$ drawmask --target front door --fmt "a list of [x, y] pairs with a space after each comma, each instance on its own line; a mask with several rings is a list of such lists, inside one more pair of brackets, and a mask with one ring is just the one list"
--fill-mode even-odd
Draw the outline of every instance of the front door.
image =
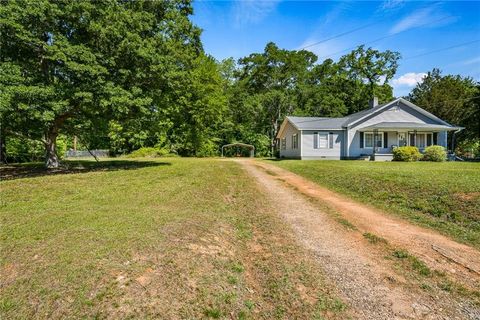
[[407, 133], [405, 132], [399, 132], [397, 133], [398, 141], [398, 146], [400, 147], [407, 146]]

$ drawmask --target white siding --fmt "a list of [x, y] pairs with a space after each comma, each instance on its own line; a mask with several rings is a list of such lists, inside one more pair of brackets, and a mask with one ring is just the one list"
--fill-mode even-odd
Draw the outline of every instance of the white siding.
[[[294, 127], [290, 122], [287, 122], [281, 137], [279, 138], [286, 138], [286, 149], [284, 150], [283, 151], [280, 147], [280, 157], [289, 158], [300, 158], [301, 156], [301, 151], [302, 143], [301, 132]], [[299, 135], [298, 136], [298, 148], [293, 150], [292, 145], [292, 136], [295, 134]], [[280, 141], [280, 146], [281, 146], [281, 142]]]
[[[360, 133], [356, 130], [383, 122], [407, 122], [435, 124], [439, 124], [439, 123], [402, 104], [397, 107], [395, 106], [391, 106], [384, 110], [379, 114], [370, 117], [354, 125], [348, 132], [348, 157], [357, 157], [366, 154], [372, 154], [373, 150], [370, 148], [360, 148]], [[392, 131], [388, 133], [388, 148], [379, 148], [377, 152], [384, 153], [389, 153], [392, 145], [397, 145], [397, 135], [393, 128]], [[438, 139], [438, 144], [443, 145], [443, 132], [439, 132]]]
[[[342, 156], [343, 131], [309, 131], [302, 131], [302, 159], [340, 159]], [[333, 137], [333, 148], [329, 148], [328, 141], [327, 142], [327, 148], [322, 148], [314, 149], [314, 133], [317, 132], [320, 134], [327, 134], [332, 133]]]

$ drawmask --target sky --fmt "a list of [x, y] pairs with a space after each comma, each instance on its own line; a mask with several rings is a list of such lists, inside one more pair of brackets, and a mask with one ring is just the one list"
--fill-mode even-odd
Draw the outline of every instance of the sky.
[[336, 60], [362, 43], [377, 50], [390, 50], [399, 52], [402, 56], [396, 76], [390, 82], [394, 89], [394, 95], [398, 97], [406, 95], [426, 73], [434, 68], [439, 68], [445, 74], [458, 74], [471, 77], [480, 82], [480, 1], [411, 1], [397, 0], [375, 1], [283, 1], [279, 0], [263, 1], [248, 0], [226, 1], [215, 1], [195, 0], [193, 22], [203, 30], [202, 39], [205, 51], [219, 60], [231, 57], [237, 59], [253, 53], [262, 52], [268, 42], [274, 42], [281, 48], [292, 50], [306, 49], [315, 53], [319, 58], [319, 62], [329, 58]]

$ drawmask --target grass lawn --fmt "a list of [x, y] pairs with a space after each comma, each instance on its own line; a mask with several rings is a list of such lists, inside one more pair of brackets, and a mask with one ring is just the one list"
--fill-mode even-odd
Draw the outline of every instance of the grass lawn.
[[411, 163], [389, 162], [343, 161], [311, 161], [284, 160], [271, 163], [303, 176], [319, 184], [345, 194], [362, 202], [367, 203], [403, 217], [420, 225], [430, 227], [457, 240], [480, 248], [480, 163], [469, 163], [453, 162], [439, 163], [419, 162]]
[[346, 306], [337, 298], [310, 255], [296, 244], [289, 228], [272, 213], [271, 205], [239, 166], [233, 162], [210, 159], [166, 159], [138, 161], [70, 162], [68, 169], [47, 174], [35, 164], [1, 168], [0, 197], [0, 319], [59, 318], [234, 318], [240, 319], [257, 318], [346, 318]]

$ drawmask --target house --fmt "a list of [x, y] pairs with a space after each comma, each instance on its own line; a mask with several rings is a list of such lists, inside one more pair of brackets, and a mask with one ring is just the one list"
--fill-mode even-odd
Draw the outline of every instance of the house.
[[376, 98], [371, 101], [368, 109], [340, 118], [304, 117], [296, 117], [288, 116], [283, 122], [277, 135], [280, 149], [280, 157], [285, 158], [310, 159], [365, 159], [389, 161], [393, 158], [392, 151], [395, 146], [417, 146], [421, 151], [429, 145], [439, 145], [447, 147], [447, 132], [457, 132], [464, 128], [453, 126], [403, 98], [399, 98], [388, 103], [379, 105]]

